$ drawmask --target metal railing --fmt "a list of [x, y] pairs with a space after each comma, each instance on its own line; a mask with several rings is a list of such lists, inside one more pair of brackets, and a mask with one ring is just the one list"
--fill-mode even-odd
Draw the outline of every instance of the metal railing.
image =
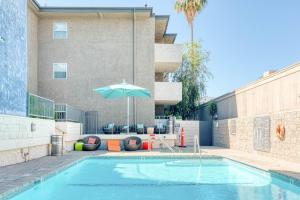
[[200, 148], [199, 138], [196, 134], [194, 137], [194, 154], [198, 154], [200, 158], [202, 158], [201, 147]]
[[169, 119], [171, 117], [169, 116], [155, 116], [155, 119]]
[[54, 101], [38, 96], [30, 93], [28, 93], [27, 106], [27, 116], [30, 117], [48, 119], [54, 119]]
[[67, 104], [55, 104], [55, 120], [58, 121], [66, 121], [77, 122], [84, 123], [84, 111], [77, 109]]

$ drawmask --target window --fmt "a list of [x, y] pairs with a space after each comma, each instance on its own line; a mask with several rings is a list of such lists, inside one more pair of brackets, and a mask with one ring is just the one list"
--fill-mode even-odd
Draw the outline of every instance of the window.
[[67, 23], [63, 22], [55, 22], [53, 25], [53, 38], [56, 39], [67, 39]]
[[53, 63], [53, 78], [56, 79], [67, 79], [67, 63]]

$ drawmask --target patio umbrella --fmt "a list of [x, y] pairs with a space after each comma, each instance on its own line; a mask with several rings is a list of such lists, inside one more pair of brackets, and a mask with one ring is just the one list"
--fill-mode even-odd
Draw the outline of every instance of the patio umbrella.
[[147, 89], [137, 86], [126, 83], [124, 79], [123, 82], [124, 83], [113, 85], [108, 86], [95, 89], [93, 90], [96, 92], [106, 99], [115, 99], [120, 98], [127, 97], [127, 133], [129, 133], [129, 97], [148, 97], [148, 99], [151, 95], [149, 91]]

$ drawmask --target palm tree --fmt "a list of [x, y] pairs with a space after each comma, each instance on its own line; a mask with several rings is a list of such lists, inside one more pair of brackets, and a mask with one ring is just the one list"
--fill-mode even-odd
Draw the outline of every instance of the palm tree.
[[175, 8], [178, 13], [183, 11], [191, 28], [191, 40], [193, 43], [193, 23], [194, 19], [199, 12], [201, 12], [207, 3], [207, 0], [176, 0], [175, 7]]

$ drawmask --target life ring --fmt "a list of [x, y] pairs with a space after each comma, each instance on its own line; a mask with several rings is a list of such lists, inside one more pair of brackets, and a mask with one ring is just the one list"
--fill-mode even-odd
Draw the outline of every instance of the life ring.
[[279, 138], [282, 142], [285, 138], [285, 128], [283, 124], [278, 124], [276, 128], [276, 134], [277, 138]]

